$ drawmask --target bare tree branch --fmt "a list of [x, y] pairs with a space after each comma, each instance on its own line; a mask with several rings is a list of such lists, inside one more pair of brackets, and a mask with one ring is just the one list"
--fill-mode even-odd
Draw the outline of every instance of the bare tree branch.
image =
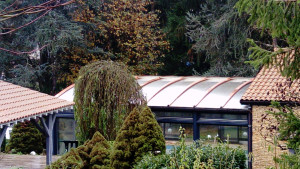
[[41, 50], [46, 47], [49, 46], [47, 45], [49, 44], [45, 45], [40, 48], [35, 49], [31, 51], [23, 52], [19, 52], [7, 49], [3, 48], [0, 47], [0, 50], [8, 52], [12, 54], [18, 55], [27, 54], [31, 54], [39, 50]]

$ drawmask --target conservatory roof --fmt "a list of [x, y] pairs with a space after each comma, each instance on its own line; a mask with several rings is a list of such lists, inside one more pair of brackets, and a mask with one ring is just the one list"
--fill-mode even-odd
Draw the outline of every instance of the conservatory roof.
[[25, 120], [35, 119], [37, 117], [46, 116], [49, 114], [57, 113], [61, 111], [73, 108], [74, 103], [52, 96], [36, 91], [10, 83], [0, 80], [0, 129], [4, 126], [9, 126], [20, 121], [22, 122]]
[[[252, 82], [252, 78], [234, 77], [230, 78], [222, 77], [210, 77], [188, 76], [136, 76], [137, 81], [142, 88], [142, 92], [147, 100], [148, 106], [155, 107], [168, 107], [197, 108], [230, 109], [249, 109], [248, 105], [243, 105], [240, 103], [240, 99]], [[71, 85], [56, 95], [56, 97], [70, 101], [73, 101], [74, 94], [74, 85]]]

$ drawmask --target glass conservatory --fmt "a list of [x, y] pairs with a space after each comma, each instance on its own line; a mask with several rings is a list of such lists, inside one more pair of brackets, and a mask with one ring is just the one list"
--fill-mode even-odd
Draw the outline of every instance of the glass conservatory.
[[[166, 140], [167, 145], [174, 145], [179, 139], [179, 130], [180, 126], [184, 128], [187, 142], [200, 139], [208, 143], [214, 144], [216, 140], [229, 142], [230, 146], [240, 146], [247, 151], [251, 151], [251, 137], [252, 133], [251, 124], [251, 114], [249, 106], [240, 104], [240, 99], [253, 80], [250, 78], [235, 77], [231, 78], [219, 77], [208, 77], [190, 76], [186, 77], [170, 76], [137, 76], [136, 78], [142, 89], [142, 91], [147, 100], [147, 104], [152, 110], [155, 115], [158, 122], [161, 127]], [[61, 114], [57, 119], [55, 140], [56, 140], [54, 153], [63, 153], [67, 147], [66, 140], [75, 140], [74, 128], [75, 124], [72, 112]], [[57, 97], [73, 102], [74, 85], [73, 84], [59, 93]]]

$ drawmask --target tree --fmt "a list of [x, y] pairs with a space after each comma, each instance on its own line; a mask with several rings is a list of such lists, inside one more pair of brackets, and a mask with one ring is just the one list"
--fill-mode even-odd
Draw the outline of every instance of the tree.
[[[6, 34], [0, 35], [0, 46], [4, 46], [15, 51], [26, 51], [34, 49], [33, 52], [17, 54], [0, 50], [1, 58], [0, 71], [5, 73], [7, 80], [28, 87], [44, 92], [54, 94], [57, 89], [58, 77], [61, 73], [61, 57], [70, 48], [74, 46], [79, 46], [83, 44], [83, 38], [81, 33], [82, 27], [76, 23], [71, 22], [69, 12], [75, 9], [70, 5], [68, 7], [51, 9], [47, 14], [38, 20], [16, 31]], [[3, 32], [11, 28], [15, 28], [21, 25], [33, 21], [37, 14], [29, 14], [27, 15], [22, 15], [0, 22], [0, 26]], [[39, 5], [41, 1], [33, 0], [29, 2], [27, 1], [15, 3], [14, 5], [9, 6], [10, 1], [0, 2], [1, 10], [4, 10], [8, 6], [13, 9], [26, 8], [29, 6]]]
[[170, 44], [170, 51], [165, 54], [165, 57], [161, 58], [161, 60], [164, 64], [159, 70], [159, 75], [192, 75], [194, 70], [201, 73], [205, 72], [208, 68], [209, 64], [205, 63], [203, 57], [198, 57], [200, 56], [191, 49], [192, 45], [191, 41], [189, 39], [185, 34], [187, 30], [186, 29], [187, 20], [186, 19], [186, 13], [189, 11], [195, 11], [195, 12], [200, 10], [200, 6], [204, 2], [200, 0], [155, 0], [155, 8], [161, 11], [159, 14], [161, 21], [161, 26], [167, 36], [166, 37]]
[[192, 11], [187, 13], [186, 19], [187, 19], [186, 29], [187, 29], [186, 35], [193, 43], [192, 49], [201, 57], [206, 59], [205, 60], [210, 66], [209, 70], [203, 75], [226, 76], [254, 76], [257, 72], [252, 66], [245, 63], [248, 59], [248, 46], [246, 38], [251, 35], [252, 30], [247, 22], [247, 16], [238, 16], [237, 10], [233, 8], [237, 0], [229, 0], [221, 2], [215, 1], [208, 1], [202, 5], [199, 12]]
[[137, 107], [129, 114], [120, 130], [118, 135], [115, 141], [111, 159], [111, 167], [118, 169], [123, 169], [130, 168], [136, 163], [140, 161], [144, 155], [150, 152], [154, 154], [160, 153], [165, 154], [165, 142], [164, 137], [162, 131], [149, 107], [144, 107], [141, 112]]
[[75, 103], [75, 117], [78, 127], [78, 135], [80, 140], [83, 141], [91, 138], [93, 134], [97, 131], [104, 135], [105, 138], [109, 140], [114, 140], [125, 118], [134, 107], [145, 103], [144, 98], [140, 92], [140, 88], [135, 79], [127, 69], [127, 68], [124, 64], [110, 61], [98, 61], [85, 66], [80, 70], [78, 78], [75, 83], [75, 95], [74, 99]]
[[[155, 11], [151, 11], [147, 9], [148, 1], [140, 0], [129, 1], [123, 0], [118, 0], [116, 1], [108, 1], [104, 3], [100, 3], [93, 7], [90, 1], [80, 1], [80, 7], [75, 14], [75, 20], [84, 23], [93, 23], [94, 30], [100, 32], [100, 36], [91, 41], [92, 45], [96, 45], [105, 51], [111, 53], [110, 55], [102, 55], [100, 59], [110, 59], [114, 61], [120, 61], [127, 65], [135, 74], [154, 74], [157, 72], [157, 68], [161, 66], [161, 62], [157, 59], [164, 56], [164, 51], [168, 49], [168, 42], [164, 40], [164, 35], [158, 26], [159, 20]], [[85, 61], [85, 57], [81, 57], [81, 61]]]
[[93, 136], [91, 140], [87, 140], [84, 144], [76, 148], [72, 148], [69, 152], [65, 154], [59, 159], [55, 162], [50, 165], [51, 166], [46, 167], [51, 169], [70, 168], [92, 168], [109, 169], [110, 161], [110, 146], [106, 139], [98, 132], [96, 132]]
[[14, 126], [12, 131], [10, 140], [8, 145], [10, 150], [15, 148], [16, 152], [20, 152], [24, 154], [28, 154], [32, 151], [34, 151], [39, 154], [42, 153], [43, 149], [44, 141], [45, 143], [45, 139], [43, 136], [39, 131], [32, 123], [28, 121], [29, 122], [19, 123]]
[[[248, 21], [253, 25], [263, 30], [262, 33], [265, 29], [273, 38], [273, 44], [263, 44], [257, 43], [253, 40], [249, 40], [252, 46], [252, 47], [248, 49], [252, 52], [250, 56], [253, 60], [249, 63], [252, 63], [255, 67], [259, 67], [262, 65], [277, 65], [283, 76], [288, 77], [292, 79], [299, 79], [300, 77], [299, 67], [300, 63], [300, 39], [299, 41], [300, 33], [299, 29], [300, 21], [300, 4], [298, 0], [292, 1], [270, 0], [266, 1], [256, 0], [241, 0], [236, 4], [237, 10], [241, 13], [245, 12], [250, 15]], [[270, 46], [273, 48], [266, 48], [266, 46]]]

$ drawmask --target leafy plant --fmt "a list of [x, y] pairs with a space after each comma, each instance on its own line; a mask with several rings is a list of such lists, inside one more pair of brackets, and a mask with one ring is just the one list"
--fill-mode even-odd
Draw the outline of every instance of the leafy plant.
[[140, 162], [139, 162], [132, 168], [137, 169], [158, 169], [167, 168], [166, 165], [170, 163], [170, 156], [166, 154], [160, 155], [154, 155], [150, 153], [151, 154], [144, 155]]
[[181, 137], [180, 140], [180, 145], [174, 148], [170, 155], [154, 156], [150, 154], [143, 157], [141, 161], [135, 165], [135, 168], [148, 168], [146, 167], [173, 169], [211, 169], [222, 168], [233, 169], [238, 168], [243, 169], [247, 168], [246, 163], [246, 155], [244, 150], [240, 147], [234, 148], [229, 147], [229, 143], [219, 143], [215, 146], [209, 145], [211, 144], [206, 145], [199, 141], [194, 142], [192, 145], [186, 145], [185, 140], [184, 129], [180, 128]]

